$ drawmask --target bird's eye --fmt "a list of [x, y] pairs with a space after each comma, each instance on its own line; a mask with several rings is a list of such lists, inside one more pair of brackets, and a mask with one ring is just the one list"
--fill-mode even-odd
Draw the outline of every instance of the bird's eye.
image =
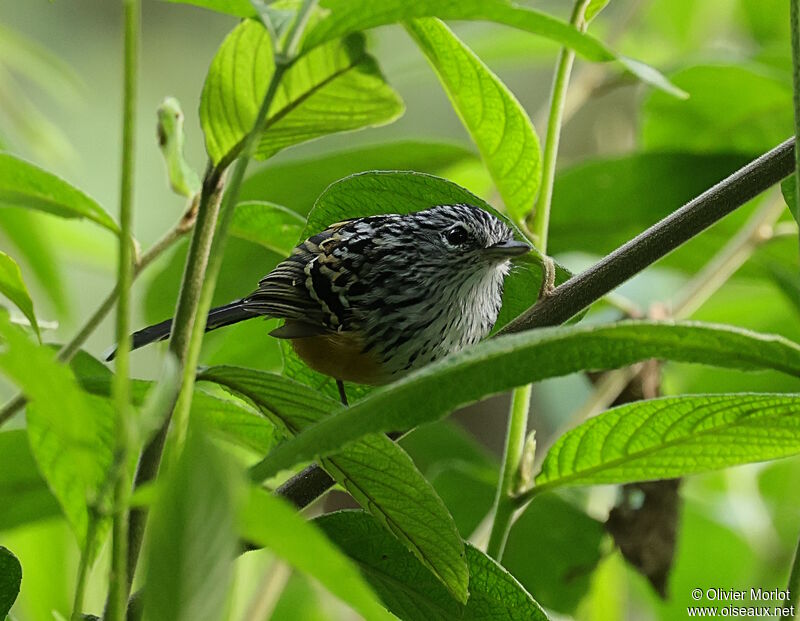
[[467, 231], [462, 225], [457, 225], [444, 232], [444, 237], [448, 244], [455, 246], [462, 245], [468, 240], [469, 236]]

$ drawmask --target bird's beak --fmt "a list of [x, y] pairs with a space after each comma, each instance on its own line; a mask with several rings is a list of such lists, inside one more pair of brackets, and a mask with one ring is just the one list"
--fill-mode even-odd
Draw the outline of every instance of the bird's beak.
[[507, 258], [524, 254], [532, 250], [532, 246], [525, 242], [511, 239], [496, 243], [484, 249], [484, 253], [488, 256], [491, 256], [501, 258]]

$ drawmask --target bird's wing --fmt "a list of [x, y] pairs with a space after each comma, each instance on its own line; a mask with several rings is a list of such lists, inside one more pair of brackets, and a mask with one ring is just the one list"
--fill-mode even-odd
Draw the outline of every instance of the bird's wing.
[[340, 252], [335, 252], [342, 242], [342, 230], [349, 222], [342, 222], [333, 225], [303, 242], [294, 249], [289, 257], [280, 263], [260, 281], [258, 289], [243, 300], [246, 310], [259, 314], [286, 319], [288, 326], [295, 326], [284, 335], [279, 327], [276, 336], [290, 338], [347, 330], [350, 317], [345, 287], [340, 286], [351, 277]]

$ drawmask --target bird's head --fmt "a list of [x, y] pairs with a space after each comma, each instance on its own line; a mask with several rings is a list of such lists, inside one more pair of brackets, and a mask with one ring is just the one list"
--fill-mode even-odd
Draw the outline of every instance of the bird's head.
[[512, 229], [504, 222], [481, 208], [464, 204], [438, 206], [406, 216], [409, 220], [410, 230], [414, 231], [414, 246], [418, 252], [420, 262], [429, 265], [444, 264], [459, 269], [476, 269], [481, 270], [507, 267], [510, 258], [530, 252], [531, 247], [527, 242], [515, 240]]

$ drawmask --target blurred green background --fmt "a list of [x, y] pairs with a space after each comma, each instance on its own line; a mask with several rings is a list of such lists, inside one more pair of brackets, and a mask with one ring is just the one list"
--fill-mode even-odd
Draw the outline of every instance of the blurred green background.
[[[590, 30], [617, 50], [660, 68], [691, 95], [685, 102], [651, 90], [611, 66], [577, 62], [564, 127], [554, 199], [550, 247], [562, 263], [578, 271], [792, 132], [788, 0], [613, 0]], [[538, 499], [513, 530], [507, 560], [509, 568], [542, 604], [565, 616], [586, 619], [683, 619], [692, 588], [783, 587], [800, 525], [798, 458], [692, 478], [685, 483], [674, 567], [665, 601], [614, 551], [601, 525], [619, 495], [615, 488], [598, 488]], [[65, 177], [114, 212], [117, 204], [121, 110], [121, 19], [119, 3], [94, 0], [32, 0], [0, 3], [0, 141], [5, 148]], [[417, 169], [451, 178], [493, 203], [498, 199], [443, 91], [421, 54], [400, 27], [371, 31], [370, 48], [408, 107], [404, 117], [388, 127], [336, 136], [287, 150], [265, 166], [253, 166], [243, 197], [271, 200], [305, 213], [329, 182], [350, 173], [375, 168]], [[189, 6], [145, 1], [134, 217], [136, 237], [145, 249], [182, 215], [184, 201], [170, 192], [156, 142], [155, 109], [167, 95], [179, 98], [186, 114], [187, 159], [200, 171], [206, 162], [196, 109], [210, 58], [236, 19]], [[59, 322], [45, 337], [55, 343], [70, 337], [114, 284], [116, 249], [112, 235], [97, 228], [8, 208], [0, 211], [0, 247], [19, 261], [41, 318]], [[496, 397], [412, 435], [405, 445], [450, 508], [465, 537], [477, 532], [491, 504], [505, 425], [506, 397]], [[771, 266], [781, 265], [796, 276], [797, 240], [790, 237], [764, 247], [692, 317], [777, 333], [799, 341], [798, 304], [776, 284]], [[0, 542], [18, 554], [25, 571], [14, 620], [53, 619], [68, 612], [79, 551], [64, 521], [57, 518], [21, 527], [0, 521]], [[543, 137], [552, 70], [558, 47], [520, 31], [481, 24], [456, 24], [455, 30], [515, 92]], [[229, 618], [240, 619], [259, 593], [275, 593], [261, 618], [284, 620], [350, 619], [354, 614], [313, 583], [273, 563], [268, 553], [251, 553], [237, 561], [237, 584]], [[681, 287], [760, 206], [754, 203], [622, 287], [619, 293], [646, 311], [653, 303], [669, 304]], [[747, 374], [671, 363], [664, 369], [663, 393], [718, 391], [800, 391], [800, 383], [774, 374]], [[254, 321], [213, 334], [207, 340], [203, 360], [278, 369], [281, 355], [262, 322]], [[591, 383], [583, 375], [545, 382], [534, 389], [533, 423], [541, 446], [547, 446], [591, 394]], [[172, 315], [186, 246], [182, 245], [151, 267], [135, 285], [134, 324], [140, 326]], [[231, 239], [216, 297], [222, 303], [247, 293], [280, 257], [245, 241]], [[97, 357], [113, 342], [111, 319], [91, 336], [85, 349]], [[154, 377], [158, 355], [153, 348], [133, 355], [134, 375]], [[568, 2], [536, 2], [535, 7], [567, 19]], [[102, 579], [88, 593], [88, 604], [100, 608]], [[604, 306], [586, 321], [616, 316]], [[753, 203], [782, 200], [776, 190]], [[408, 141], [442, 143], [437, 148], [408, 145]], [[92, 570], [100, 576], [107, 558]], [[346, 501], [334, 495], [329, 507]]]

